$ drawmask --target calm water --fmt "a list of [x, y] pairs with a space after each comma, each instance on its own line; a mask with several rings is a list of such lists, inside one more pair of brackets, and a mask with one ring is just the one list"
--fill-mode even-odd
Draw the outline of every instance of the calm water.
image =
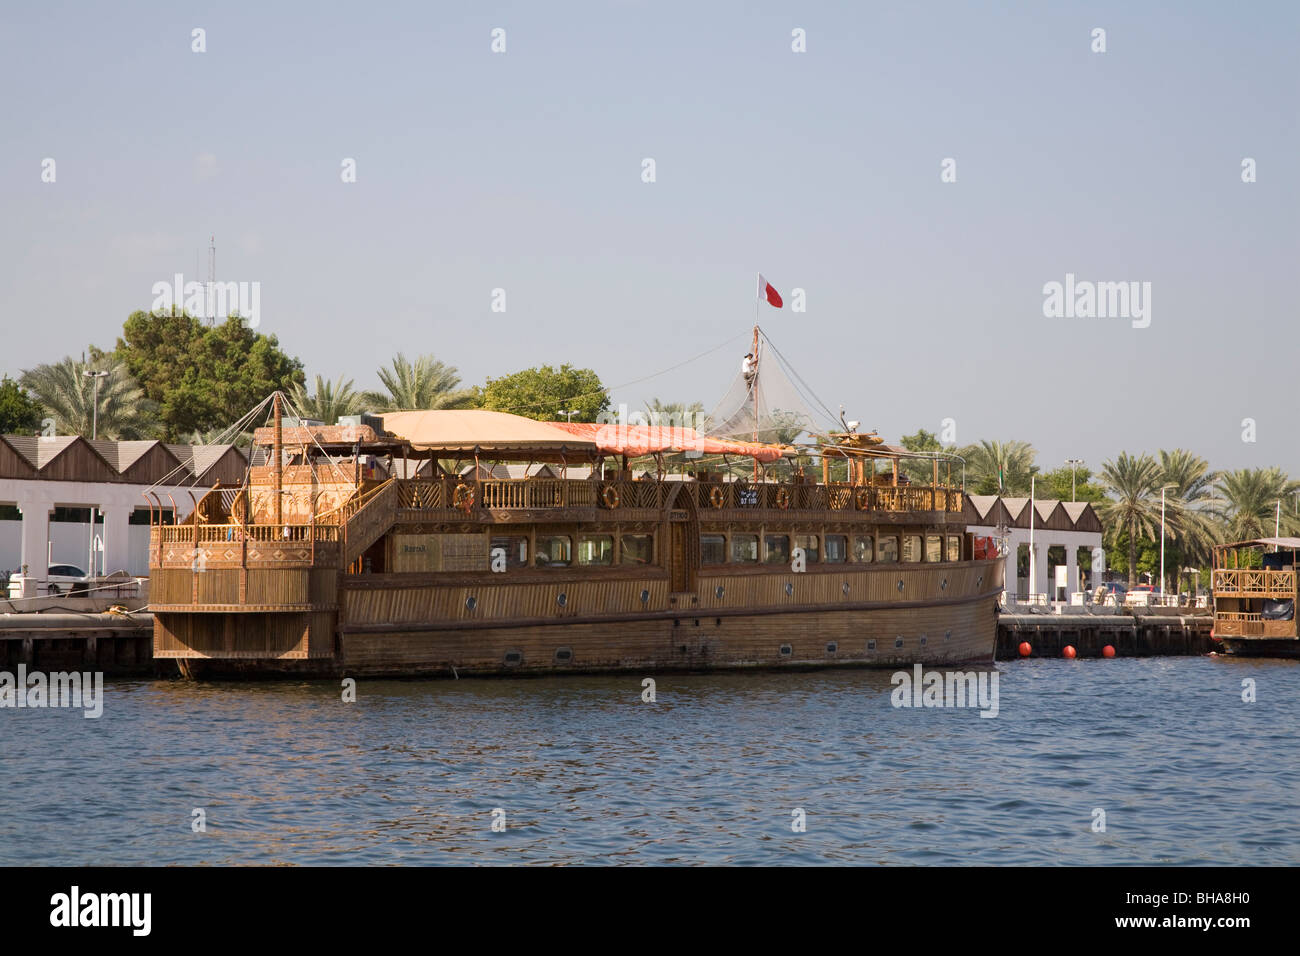
[[[337, 684], [207, 684], [119, 682], [108, 685], [104, 717], [87, 721], [79, 711], [0, 710], [0, 863], [122, 864], [875, 863], [910, 864], [1294, 864], [1299, 862], [1300, 666], [1288, 662], [1172, 658], [1149, 660], [1029, 661], [1000, 664], [1000, 716], [982, 720], [977, 710], [894, 709], [888, 672], [854, 671], [659, 677], [656, 704], [641, 703], [639, 677], [360, 683], [357, 703], [343, 704]], [[1241, 703], [1243, 677], [1257, 680], [1257, 703]], [[205, 808], [208, 832], [191, 832], [191, 810]], [[491, 833], [492, 808], [506, 810], [507, 832]], [[1093, 808], [1106, 810], [1106, 833], [1091, 831]], [[791, 832], [794, 808], [807, 812], [807, 832]]]

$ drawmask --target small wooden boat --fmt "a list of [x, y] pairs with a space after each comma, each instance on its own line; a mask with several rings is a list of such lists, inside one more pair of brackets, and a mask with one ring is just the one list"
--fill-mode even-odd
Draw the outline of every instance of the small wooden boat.
[[1213, 639], [1222, 644], [1224, 653], [1245, 656], [1296, 657], [1300, 655], [1295, 608], [1297, 597], [1297, 553], [1300, 549], [1300, 537], [1258, 538], [1215, 547], [1212, 580], [1214, 607]]

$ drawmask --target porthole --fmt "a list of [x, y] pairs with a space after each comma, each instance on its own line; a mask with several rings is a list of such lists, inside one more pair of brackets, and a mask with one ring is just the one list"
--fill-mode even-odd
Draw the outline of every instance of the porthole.
[[901, 578], [897, 583], [896, 587], [898, 592], [903, 592], [904, 588], [904, 582]]
[[977, 578], [977, 587], [978, 587], [982, 586], [983, 582], [983, 577], [982, 575]]
[[780, 652], [781, 656], [787, 656], [787, 657], [792, 655], [792, 646], [788, 644], [784, 644], [780, 646]]
[[923, 646], [927, 645], [928, 638], [926, 635], [922, 635], [919, 640], [920, 645]]
[[723, 585], [718, 585], [715, 589], [715, 595], [717, 599], [722, 599], [725, 593], [725, 589]]
[[841, 589], [843, 594], [848, 595], [850, 591], [850, 584], [847, 582], [843, 582]]
[[504, 663], [508, 666], [516, 666], [521, 664], [523, 660], [523, 656], [521, 651], [516, 649], [511, 649], [506, 652], [504, 656]]
[[647, 589], [643, 589], [640, 593], [640, 601], [644, 604], [648, 603], [650, 597], [650, 593]]
[[895, 641], [895, 648], [902, 648], [904, 645], [904, 639], [900, 636], [898, 636]]
[[554, 654], [554, 663], [561, 664], [571, 663], [573, 656], [572, 650], [567, 647], [557, 648]]
[[557, 604], [561, 607], [567, 606], [567, 594], [564, 592], [560, 592], [557, 598]]
[[785, 582], [784, 589], [787, 596], [793, 596], [793, 584], [790, 582]]
[[945, 590], [948, 583], [946, 578], [941, 580], [940, 586], [941, 590]]
[[951, 630], [945, 631], [944, 640], [950, 642], [952, 634]]
[[468, 596], [465, 602], [466, 609], [473, 612], [477, 606], [477, 599], [473, 596]]
[[876, 649], [876, 641], [874, 639], [867, 641], [867, 650], [870, 652], [874, 652]]
[[828, 642], [826, 645], [826, 655], [835, 655], [837, 652], [837, 642]]

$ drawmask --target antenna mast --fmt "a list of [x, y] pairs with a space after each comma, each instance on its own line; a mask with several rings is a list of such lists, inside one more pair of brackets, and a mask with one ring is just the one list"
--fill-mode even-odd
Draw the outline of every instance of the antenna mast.
[[210, 325], [216, 325], [215, 300], [214, 296], [216, 252], [215, 247], [215, 236], [211, 235], [208, 258], [207, 304], [206, 313]]

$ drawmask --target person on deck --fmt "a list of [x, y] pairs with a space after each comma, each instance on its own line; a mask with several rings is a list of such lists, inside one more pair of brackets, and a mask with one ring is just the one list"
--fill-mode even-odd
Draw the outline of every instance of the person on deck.
[[751, 387], [756, 374], [756, 363], [752, 353], [747, 353], [742, 361], [742, 372], [747, 387]]

